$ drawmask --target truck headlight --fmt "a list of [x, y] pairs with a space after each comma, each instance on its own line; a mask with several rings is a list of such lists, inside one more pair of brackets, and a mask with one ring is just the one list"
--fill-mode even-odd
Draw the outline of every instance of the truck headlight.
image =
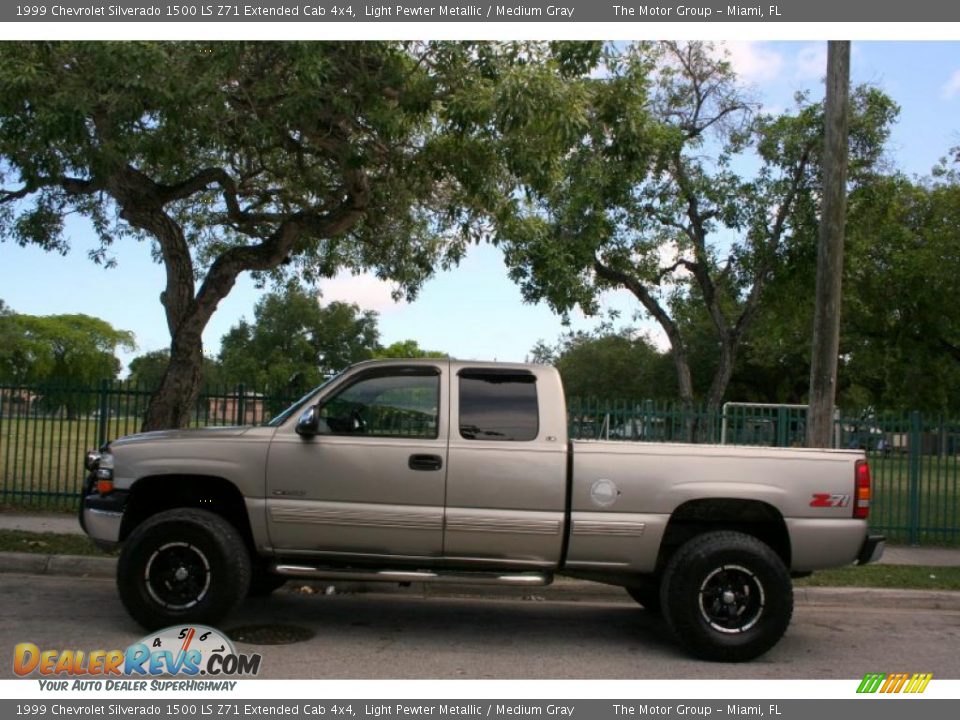
[[84, 463], [85, 467], [88, 471], [92, 471], [96, 466], [100, 459], [101, 455], [98, 451], [94, 450], [89, 450], [86, 454]]
[[98, 494], [103, 495], [108, 494], [114, 490], [113, 479], [114, 459], [111, 453], [105, 452], [100, 454], [95, 473]]

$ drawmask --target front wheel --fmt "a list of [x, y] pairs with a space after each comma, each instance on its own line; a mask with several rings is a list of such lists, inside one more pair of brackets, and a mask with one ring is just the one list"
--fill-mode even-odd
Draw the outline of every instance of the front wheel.
[[131, 617], [149, 630], [185, 622], [213, 625], [229, 613], [247, 594], [251, 571], [249, 554], [237, 529], [222, 517], [203, 510], [181, 508], [160, 513], [138, 526], [126, 541], [118, 561], [117, 582], [120, 598]]
[[661, 601], [668, 624], [683, 646], [695, 656], [714, 661], [737, 662], [751, 660], [772, 648], [786, 631], [792, 615], [793, 595], [789, 574], [782, 560], [769, 546], [752, 536], [737, 532], [722, 531], [706, 533], [693, 538], [678, 549], [667, 565], [661, 589]]

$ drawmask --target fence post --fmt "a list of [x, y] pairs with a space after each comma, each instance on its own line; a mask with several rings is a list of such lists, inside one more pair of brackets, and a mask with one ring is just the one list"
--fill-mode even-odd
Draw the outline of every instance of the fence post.
[[244, 383], [239, 383], [237, 387], [237, 397], [235, 425], [240, 426], [245, 425], [245, 403], [246, 395]]
[[789, 415], [786, 407], [778, 407], [776, 424], [777, 434], [776, 441], [777, 447], [783, 448], [789, 446], [788, 438], [789, 424]]
[[98, 423], [98, 435], [97, 448], [101, 447], [107, 442], [108, 422], [109, 402], [108, 397], [110, 381], [105, 378], [100, 381], [99, 394]]
[[908, 507], [909, 515], [908, 538], [910, 545], [919, 545], [920, 507], [920, 483], [922, 444], [923, 440], [922, 434], [923, 426], [920, 413], [913, 410], [910, 414], [908, 451], [909, 455], [909, 496]]

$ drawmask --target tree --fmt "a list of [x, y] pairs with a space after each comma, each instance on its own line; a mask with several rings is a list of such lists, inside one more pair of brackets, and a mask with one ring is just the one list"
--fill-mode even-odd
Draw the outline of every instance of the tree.
[[[159, 387], [168, 368], [170, 359], [169, 350], [163, 349], [147, 352], [132, 359], [129, 364], [128, 371], [128, 379], [133, 386], [142, 389], [151, 390]], [[204, 355], [203, 362], [201, 387], [216, 391], [222, 383], [221, 369], [218, 361]]]
[[593, 332], [572, 332], [566, 335], [553, 347], [540, 343], [532, 351], [532, 361], [554, 365], [561, 374], [566, 394], [571, 397], [623, 400], [664, 399], [676, 396], [675, 378], [670, 371], [670, 358], [655, 347], [646, 336], [626, 327], [616, 332], [608, 324]]
[[72, 213], [89, 218], [101, 241], [94, 259], [112, 264], [111, 246], [116, 237], [129, 234], [150, 241], [167, 274], [162, 300], [171, 339], [170, 364], [145, 416], [145, 430], [186, 424], [199, 389], [202, 364], [202, 331], [241, 273], [254, 272], [262, 278], [296, 272], [308, 280], [334, 275], [339, 269], [372, 270], [412, 296], [438, 263], [453, 263], [488, 230], [477, 218], [508, 219], [513, 212], [513, 193], [506, 180], [518, 171], [541, 180], [551, 172], [552, 147], [564, 147], [581, 131], [599, 47], [596, 43], [519, 44], [382, 42], [224, 43], [191, 43], [10, 42], [0, 48], [0, 237], [65, 253], [64, 217]]
[[250, 386], [281, 393], [317, 385], [325, 376], [339, 371], [353, 363], [372, 358], [379, 348], [376, 312], [362, 310], [356, 305], [336, 301], [322, 307], [317, 296], [291, 284], [283, 292], [266, 294], [256, 305], [252, 324], [242, 320], [223, 337], [219, 356], [225, 380], [231, 383], [244, 383]]
[[449, 354], [439, 351], [421, 349], [417, 340], [409, 339], [402, 341], [397, 341], [386, 347], [381, 347], [374, 351], [374, 358], [390, 358], [399, 359], [412, 358], [448, 358]]
[[841, 340], [841, 391], [851, 404], [902, 410], [921, 410], [944, 413], [960, 411], [960, 323], [953, 309], [960, 303], [960, 176], [957, 163], [943, 162], [935, 169], [932, 177], [915, 181], [900, 175], [881, 177], [851, 193], [848, 226], [848, 260], [845, 270], [844, 330]]
[[[960, 254], [960, 174], [955, 163], [943, 161], [928, 178], [910, 178], [898, 173], [877, 173], [858, 177], [849, 194], [845, 246], [843, 316], [839, 346], [838, 403], [845, 413], [875, 409], [945, 413], [960, 412], [960, 334], [952, 308], [960, 302]], [[810, 370], [810, 328], [813, 322], [816, 257], [816, 227], [812, 227], [806, 239], [794, 238], [759, 308], [752, 332], [747, 335], [741, 355], [743, 360], [732, 380], [740, 400], [806, 403]]]
[[132, 350], [136, 348], [132, 333], [114, 328], [104, 320], [82, 314], [39, 316], [12, 313], [0, 316], [0, 381], [12, 383], [42, 383], [48, 386], [44, 391], [44, 401], [51, 408], [66, 406], [69, 418], [75, 418], [78, 413], [93, 408], [93, 395], [74, 392], [89, 389], [102, 379], [115, 377], [120, 370], [120, 362], [115, 353], [118, 348]]
[[[621, 86], [620, 94], [640, 83], [623, 101], [624, 107], [640, 96], [647, 123], [645, 148], [657, 148], [653, 157], [630, 155], [621, 135], [628, 112], [614, 116], [621, 120], [598, 125], [597, 135], [571, 149], [563, 173], [566, 180], [545, 191], [533, 191], [526, 219], [502, 235], [507, 262], [528, 300], [544, 299], [563, 312], [577, 305], [592, 313], [602, 292], [613, 289], [630, 290], [648, 315], [660, 324], [670, 343], [679, 395], [688, 407], [697, 396], [690, 366], [690, 343], [676, 314], [682, 303], [693, 300], [701, 304], [711, 324], [716, 362], [705, 396], [709, 410], [718, 410], [733, 372], [739, 349], [755, 317], [765, 291], [800, 229], [815, 223], [819, 194], [818, 159], [822, 144], [823, 108], [799, 96], [797, 109], [774, 117], [758, 113], [738, 85], [730, 67], [709, 44], [644, 43], [630, 47], [612, 67], [623, 76], [631, 69], [655, 67], [653, 86], [645, 92], [641, 86], [650, 72], [632, 69], [632, 84]], [[872, 166], [879, 158], [896, 106], [879, 91], [862, 87], [853, 94], [851, 128], [852, 169]]]

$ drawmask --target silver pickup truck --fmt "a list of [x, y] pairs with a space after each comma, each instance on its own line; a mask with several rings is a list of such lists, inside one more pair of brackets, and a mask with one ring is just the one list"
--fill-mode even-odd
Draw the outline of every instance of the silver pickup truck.
[[365, 362], [354, 366], [315, 390], [265, 426], [160, 431], [123, 437], [87, 456], [88, 476], [80, 515], [85, 532], [102, 545], [122, 543], [117, 580], [120, 597], [132, 617], [149, 629], [182, 622], [217, 623], [248, 594], [267, 594], [290, 578], [394, 582], [453, 582], [545, 586], [557, 574], [622, 586], [648, 611], [662, 613], [679, 641], [695, 656], [722, 661], [747, 661], [770, 649], [786, 631], [793, 609], [791, 578], [821, 568], [871, 562], [883, 551], [883, 537], [867, 534], [870, 470], [860, 452], [568, 440], [564, 393], [558, 373], [548, 366], [433, 360]]

